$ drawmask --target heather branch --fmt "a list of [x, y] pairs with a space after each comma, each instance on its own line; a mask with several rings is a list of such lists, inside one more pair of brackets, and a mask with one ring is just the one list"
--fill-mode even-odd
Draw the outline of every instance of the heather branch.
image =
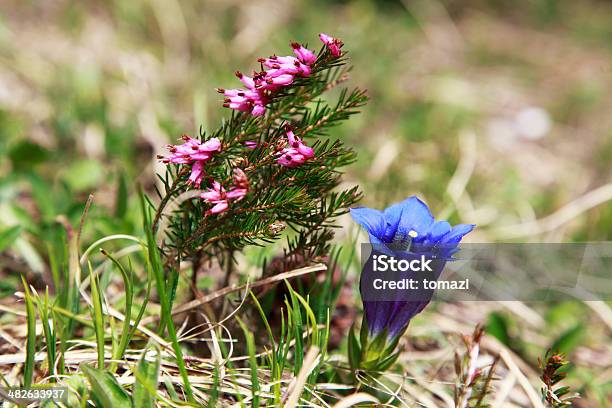
[[[218, 89], [225, 97], [224, 106], [236, 110], [209, 138], [200, 130], [200, 140], [184, 136], [184, 145], [170, 146], [170, 156], [161, 158], [165, 162], [176, 166], [172, 183], [165, 181], [166, 190], [153, 221], [156, 229], [171, 196], [180, 195], [185, 188], [201, 187], [201, 199], [186, 200], [169, 216], [166, 245], [172, 249], [166, 256], [209, 257], [227, 250], [238, 250], [247, 245], [258, 245], [278, 239], [282, 230], [278, 225], [287, 225], [298, 233], [299, 252], [309, 251], [313, 254], [322, 254], [333, 234], [324, 231], [333, 225], [333, 219], [343, 213], [361, 197], [354, 188], [339, 194], [331, 192], [339, 185], [341, 175], [339, 168], [353, 162], [356, 154], [337, 141], [304, 142], [301, 138], [325, 134], [325, 130], [347, 119], [367, 102], [366, 92], [356, 89], [350, 92], [342, 90], [336, 104], [329, 106], [320, 99], [321, 95], [348, 79], [347, 60], [337, 47], [342, 43], [330, 37], [322, 36], [327, 41], [317, 56], [302, 46], [293, 47], [297, 57], [272, 57], [260, 59], [262, 71], [249, 76], [236, 72], [244, 87], [240, 89]], [[238, 187], [235, 177], [236, 170], [243, 174], [244, 184]], [[191, 175], [186, 171], [191, 166]]]
[[547, 404], [547, 407], [556, 408], [571, 406], [573, 399], [578, 398], [579, 394], [570, 394], [571, 389], [567, 386], [556, 386], [565, 378], [566, 374], [563, 370], [569, 363], [561, 353], [548, 350], [543, 360], [539, 359], [539, 364], [541, 371], [541, 379], [544, 385], [541, 390], [543, 399]]

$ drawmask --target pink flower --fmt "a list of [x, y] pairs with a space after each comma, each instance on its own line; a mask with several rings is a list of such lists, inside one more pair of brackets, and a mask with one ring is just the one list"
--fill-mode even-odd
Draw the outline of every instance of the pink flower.
[[316, 55], [310, 50], [306, 48], [298, 43], [293, 42], [291, 45], [296, 55], [301, 62], [308, 65], [312, 65], [317, 59]]
[[263, 78], [264, 74], [256, 74], [252, 77], [243, 74], [237, 70], [236, 75], [247, 89], [230, 89], [228, 90], [220, 88], [217, 89], [218, 92], [224, 94], [225, 98], [223, 106], [236, 110], [250, 113], [254, 116], [262, 116], [265, 112], [265, 106], [268, 102], [269, 98], [261, 84], [266, 84]]
[[217, 138], [212, 138], [203, 143], [199, 140], [183, 135], [184, 144], [178, 145], [167, 145], [170, 155], [166, 157], [162, 156], [157, 156], [163, 163], [184, 164], [192, 165], [191, 172], [187, 182], [196, 186], [200, 186], [204, 173], [204, 166], [205, 162], [211, 159], [214, 153], [221, 151], [221, 141]]
[[192, 166], [191, 173], [188, 179], [188, 184], [191, 184], [195, 186], [199, 187], [203, 178], [204, 174], [204, 161], [195, 161]]
[[324, 43], [330, 52], [335, 58], [340, 57], [342, 53], [340, 49], [343, 45], [343, 42], [339, 39], [329, 36], [321, 32], [319, 35], [320, 40]]
[[290, 74], [284, 74], [274, 77], [267, 77], [266, 79], [266, 83], [273, 86], [277, 87], [281, 86], [280, 87], [289, 85], [293, 82], [294, 76]]
[[261, 58], [257, 60], [270, 70], [265, 71], [266, 78], [274, 77], [286, 74], [292, 75], [309, 76], [311, 72], [310, 65], [305, 63], [296, 57], [290, 56], [281, 57], [277, 56], [272, 56], [268, 58]]
[[198, 140], [185, 135], [181, 137], [185, 143], [178, 145], [168, 145], [167, 147], [171, 154], [167, 157], [160, 157], [161, 161], [165, 163], [185, 164], [189, 164], [195, 161], [206, 161], [210, 159], [214, 152], [220, 152], [221, 144], [218, 138], [212, 138], [203, 143]]
[[236, 168], [233, 175], [233, 185], [228, 192], [218, 181], [213, 181], [212, 187], [203, 192], [200, 197], [214, 206], [206, 212], [206, 215], [217, 214], [224, 212], [229, 208], [230, 199], [231, 200], [239, 201], [247, 195], [249, 188], [249, 182], [247, 177], [243, 170]]
[[236, 168], [233, 173], [233, 181], [234, 185], [227, 194], [228, 198], [238, 201], [245, 197], [248, 192], [249, 186], [249, 182], [247, 177], [243, 170]]
[[293, 168], [302, 164], [306, 161], [314, 157], [314, 152], [312, 148], [304, 144], [300, 138], [296, 136], [291, 129], [287, 129], [288, 144], [289, 146], [282, 149], [281, 156], [277, 159], [277, 163], [284, 166]]
[[265, 109], [264, 105], [255, 105], [252, 110], [251, 113], [253, 116], [261, 116], [265, 113]]
[[219, 182], [213, 180], [213, 186], [202, 193], [200, 197], [209, 203], [214, 204], [214, 206], [206, 212], [206, 215], [214, 214], [218, 214], [223, 212], [227, 210], [229, 206], [226, 190], [221, 186]]

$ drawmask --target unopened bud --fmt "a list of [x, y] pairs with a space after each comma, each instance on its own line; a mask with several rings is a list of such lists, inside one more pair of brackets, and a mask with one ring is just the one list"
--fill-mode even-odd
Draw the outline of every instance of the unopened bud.
[[249, 187], [249, 182], [247, 177], [245, 173], [242, 169], [236, 167], [233, 171], [233, 181], [235, 186], [239, 188], [248, 189]]

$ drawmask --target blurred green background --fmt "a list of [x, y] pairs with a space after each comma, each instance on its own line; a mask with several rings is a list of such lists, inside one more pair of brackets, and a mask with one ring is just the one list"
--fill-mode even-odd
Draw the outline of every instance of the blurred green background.
[[[139, 232], [140, 220], [134, 193], [137, 182], [151, 190], [160, 167], [154, 156], [183, 133], [196, 134], [199, 126], [212, 131], [227, 112], [214, 88], [236, 86], [233, 70], [257, 69], [256, 57], [291, 51], [287, 43], [293, 39], [319, 48], [317, 34], [322, 31], [343, 39], [354, 66], [349, 86], [366, 87], [372, 100], [362, 113], [332, 133], [359, 152], [359, 161], [346, 170], [346, 184], [359, 184], [366, 195], [362, 204], [380, 208], [416, 192], [425, 199], [436, 214], [455, 222], [473, 222], [480, 226], [471, 241], [590, 241], [612, 239], [612, 55], [612, 2], [603, 1], [541, 0], [298, 1], [178, 0], [83, 1], [51, 0], [46, 1], [2, 0], [0, 8], [0, 298], [12, 294], [19, 285], [15, 270], [27, 270], [34, 281], [48, 274], [46, 248], [55, 237], [54, 222], [62, 214], [76, 226], [89, 192], [96, 197], [85, 231], [85, 243], [108, 234]], [[579, 381], [601, 405], [610, 389], [610, 322], [603, 324], [606, 314], [591, 316], [584, 304], [562, 304], [545, 311], [546, 322], [532, 319], [529, 326], [539, 348], [565, 340], [569, 351], [582, 350], [578, 361], [595, 370], [579, 373]], [[490, 331], [509, 345], [523, 334], [503, 311], [489, 316]], [[590, 342], [583, 337], [584, 327], [589, 327]]]

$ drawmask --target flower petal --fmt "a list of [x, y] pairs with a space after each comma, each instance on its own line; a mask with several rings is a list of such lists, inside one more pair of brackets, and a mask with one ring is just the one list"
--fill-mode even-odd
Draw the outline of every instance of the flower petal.
[[199, 195], [201, 198], [209, 202], [215, 202], [221, 199], [221, 196], [218, 191], [212, 190], [213, 189], [209, 189]]
[[202, 161], [196, 161], [193, 165], [191, 171], [191, 173], [188, 180], [188, 183], [193, 184], [197, 187], [199, 187], [201, 183], [204, 173], [204, 162]]
[[226, 201], [222, 201], [218, 203], [213, 207], [209, 210], [210, 215], [211, 214], [216, 214], [221, 213], [227, 210], [228, 206], [228, 202]]
[[380, 239], [384, 234], [385, 228], [385, 221], [383, 213], [379, 210], [363, 207], [351, 208], [350, 213], [354, 221], [366, 229], [372, 239], [372, 235]]
[[262, 105], [257, 104], [252, 108], [251, 113], [254, 116], [260, 116], [264, 115], [265, 111], [265, 107]]
[[[400, 203], [388, 208], [385, 212], [385, 217], [388, 222], [391, 217], [391, 221], [399, 213], [400, 220], [397, 229], [400, 234], [405, 235], [409, 235], [411, 231], [415, 231], [419, 237], [428, 233], [434, 221], [434, 219], [428, 207], [425, 203], [415, 196], [411, 196]], [[386, 217], [389, 213], [389, 218]]]
[[451, 225], [446, 221], [436, 221], [432, 226], [427, 238], [427, 241], [431, 243], [435, 243], [439, 241], [443, 236], [451, 231]]
[[450, 232], [449, 232], [441, 238], [440, 243], [445, 244], [455, 244], [460, 242], [463, 237], [474, 229], [475, 224], [458, 224], [452, 228]]
[[247, 189], [243, 188], [232, 188], [225, 196], [229, 199], [242, 199], [247, 193]]
[[199, 147], [199, 150], [204, 151], [210, 152], [215, 151], [219, 151], [221, 147], [221, 143], [219, 139], [215, 137], [208, 140]]

